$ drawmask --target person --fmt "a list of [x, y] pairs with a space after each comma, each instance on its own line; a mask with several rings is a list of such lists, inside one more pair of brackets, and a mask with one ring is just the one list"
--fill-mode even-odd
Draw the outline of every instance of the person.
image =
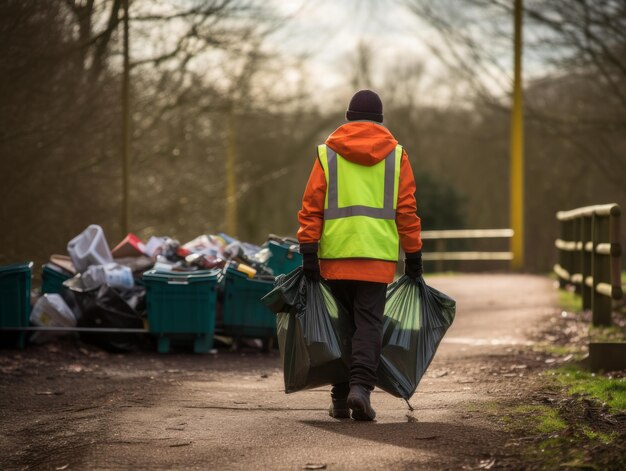
[[318, 146], [318, 155], [307, 183], [298, 217], [300, 226], [298, 233], [305, 277], [314, 280], [325, 279], [334, 296], [348, 311], [355, 326], [351, 343], [350, 382], [332, 385], [329, 415], [335, 418], [352, 418], [356, 420], [374, 420], [376, 415], [370, 401], [370, 393], [374, 388], [382, 347], [382, 333], [387, 284], [394, 280], [400, 244], [405, 253], [405, 274], [415, 278], [422, 274], [422, 258], [421, 223], [416, 211], [415, 181], [406, 151], [383, 125], [383, 107], [380, 97], [372, 90], [360, 90], [351, 97], [346, 115], [347, 122], [334, 131], [323, 145]]

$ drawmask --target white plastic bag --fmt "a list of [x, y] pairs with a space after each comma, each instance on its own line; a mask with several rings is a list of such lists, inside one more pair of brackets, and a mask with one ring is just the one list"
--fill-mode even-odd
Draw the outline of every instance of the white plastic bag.
[[67, 250], [77, 271], [84, 272], [90, 265], [104, 265], [113, 262], [113, 258], [102, 228], [97, 225], [90, 225], [80, 234], [71, 240], [67, 246]]
[[131, 288], [135, 285], [132, 272], [130, 268], [116, 263], [111, 263], [104, 265], [92, 265], [81, 276], [84, 290], [90, 290], [94, 289], [104, 284], [107, 284], [112, 287]]
[[76, 327], [77, 321], [74, 314], [62, 297], [58, 294], [44, 294], [36, 303], [30, 315], [30, 321], [37, 326], [48, 327]]

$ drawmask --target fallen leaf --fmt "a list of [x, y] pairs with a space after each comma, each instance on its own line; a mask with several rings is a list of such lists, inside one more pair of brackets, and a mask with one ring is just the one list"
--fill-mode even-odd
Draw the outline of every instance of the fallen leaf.
[[311, 470], [326, 469], [327, 465], [323, 463], [318, 464], [312, 463], [308, 463], [302, 468], [304, 469]]
[[494, 466], [496, 462], [495, 458], [490, 458], [492, 459], [482, 460], [480, 462], [478, 468], [481, 469], [490, 469]]
[[69, 463], [62, 466], [54, 468], [59, 471], [61, 471], [67, 469], [69, 467]]

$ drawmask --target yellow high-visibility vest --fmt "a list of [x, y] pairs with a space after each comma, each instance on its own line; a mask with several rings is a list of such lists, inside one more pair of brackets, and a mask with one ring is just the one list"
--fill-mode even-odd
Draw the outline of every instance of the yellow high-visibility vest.
[[395, 220], [397, 204], [402, 153], [402, 146], [398, 145], [386, 158], [371, 166], [365, 166], [347, 160], [325, 145], [319, 145], [318, 156], [326, 177], [327, 186], [324, 210], [324, 225], [319, 247], [319, 258], [325, 259], [361, 258], [391, 261], [398, 261], [399, 237]]

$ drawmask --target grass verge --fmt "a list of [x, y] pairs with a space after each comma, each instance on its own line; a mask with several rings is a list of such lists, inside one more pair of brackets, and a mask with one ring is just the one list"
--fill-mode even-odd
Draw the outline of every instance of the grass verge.
[[559, 304], [562, 310], [570, 312], [579, 312], [582, 308], [582, 301], [581, 297], [574, 292], [569, 290], [558, 290], [559, 296]]
[[523, 455], [524, 469], [535, 470], [567, 469], [618, 470], [626, 469], [626, 380], [622, 378], [597, 377], [574, 364], [544, 372], [546, 381], [541, 389], [524, 405], [512, 406], [501, 416], [506, 428], [519, 438], [512, 442]]
[[626, 413], [626, 378], [591, 373], [575, 365], [568, 365], [545, 373], [548, 377], [552, 376], [555, 381], [566, 390], [567, 394], [583, 398], [588, 398], [596, 401], [606, 406], [611, 413], [618, 414], [622, 414]]
[[518, 443], [529, 469], [563, 469], [620, 470], [626, 469], [626, 371], [603, 374], [595, 374], [585, 370], [584, 359], [589, 341], [626, 341], [626, 322], [617, 312], [613, 327], [592, 327], [589, 312], [582, 313], [581, 298], [571, 290], [559, 290], [558, 299], [561, 312], [542, 333], [533, 350], [542, 356], [549, 367], [541, 373], [542, 385], [522, 406], [510, 407], [504, 415], [505, 425], [519, 438]]

